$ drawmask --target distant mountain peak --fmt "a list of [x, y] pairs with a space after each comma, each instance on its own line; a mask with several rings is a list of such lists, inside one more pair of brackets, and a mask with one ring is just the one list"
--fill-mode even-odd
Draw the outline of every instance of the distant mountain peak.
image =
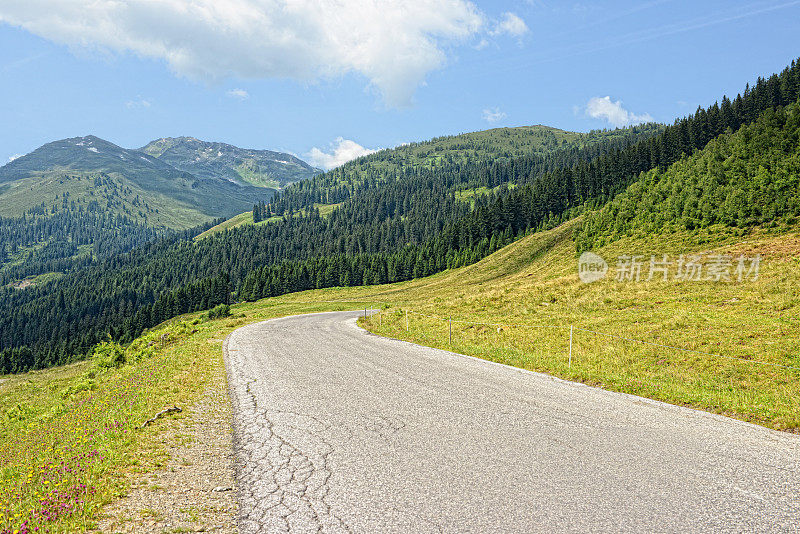
[[284, 186], [313, 176], [322, 172], [293, 155], [269, 150], [246, 149], [222, 142], [205, 141], [189, 136], [159, 138], [149, 143], [139, 150], [177, 168], [201, 177], [220, 177], [236, 183], [279, 188]]
[[72, 142], [79, 146], [97, 144], [122, 148], [111, 142], [91, 134], [87, 135], [78, 137], [70, 138], [63, 140], [66, 142]]

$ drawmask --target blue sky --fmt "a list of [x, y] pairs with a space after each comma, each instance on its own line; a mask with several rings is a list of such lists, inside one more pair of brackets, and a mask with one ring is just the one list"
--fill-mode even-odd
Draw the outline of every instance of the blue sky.
[[0, 163], [55, 139], [93, 134], [132, 149], [158, 137], [186, 135], [248, 147], [284, 150], [329, 167], [367, 150], [491, 127], [541, 124], [581, 131], [649, 120], [669, 122], [727, 94], [736, 95], [748, 81], [780, 70], [800, 54], [800, 1], [606, 2], [407, 0], [402, 3], [352, 0], [343, 9], [331, 0], [157, 0], [129, 0], [124, 8], [107, 0], [0, 0]]

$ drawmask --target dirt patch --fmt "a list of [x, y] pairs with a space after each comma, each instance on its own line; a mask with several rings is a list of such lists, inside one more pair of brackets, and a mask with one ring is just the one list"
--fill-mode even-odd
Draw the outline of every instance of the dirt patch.
[[175, 532], [201, 532], [236, 533], [236, 509], [231, 420], [231, 408], [224, 376], [217, 378], [198, 404], [188, 409], [187, 417], [176, 420], [162, 420], [157, 423], [168, 427], [159, 438], [168, 452], [168, 458], [158, 471], [145, 474], [133, 482], [128, 495], [104, 508], [97, 526], [100, 532], [150, 533]]
[[789, 260], [800, 257], [800, 236], [796, 234], [788, 234], [760, 240], [752, 241], [747, 241], [726, 247], [726, 252], [737, 256], [741, 254], [752, 257], [759, 253], [763, 258], [774, 261]]
[[10, 283], [9, 285], [15, 289], [23, 290], [34, 285], [35, 285], [33, 280], [31, 279], [27, 279], [23, 280]]

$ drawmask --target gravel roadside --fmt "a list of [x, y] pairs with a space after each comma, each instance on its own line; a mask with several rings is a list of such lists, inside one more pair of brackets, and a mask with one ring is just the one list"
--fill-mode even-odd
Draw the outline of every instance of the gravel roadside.
[[160, 468], [132, 481], [130, 490], [126, 496], [104, 508], [97, 526], [100, 532], [150, 533], [175, 532], [201, 532], [236, 533], [235, 519], [237, 510], [235, 495], [231, 421], [231, 406], [223, 369], [215, 378], [198, 403], [188, 409], [185, 417], [173, 419], [165, 418], [157, 422], [165, 428], [158, 439], [168, 454]]

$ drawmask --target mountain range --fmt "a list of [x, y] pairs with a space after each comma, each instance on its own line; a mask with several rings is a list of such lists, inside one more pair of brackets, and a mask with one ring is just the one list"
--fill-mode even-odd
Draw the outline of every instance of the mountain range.
[[[105, 140], [90, 135], [51, 142], [11, 162], [0, 168], [0, 217], [18, 217], [35, 208], [57, 211], [68, 201], [68, 206], [75, 209], [96, 205], [105, 210], [128, 216], [145, 225], [175, 228], [185, 228], [219, 217], [229, 217], [252, 208], [253, 204], [270, 198], [277, 189], [321, 172], [290, 154], [261, 150], [248, 150], [221, 143], [206, 142], [187, 137], [158, 139], [137, 150], [125, 149]], [[104, 194], [100, 186], [109, 187], [114, 191]]]

